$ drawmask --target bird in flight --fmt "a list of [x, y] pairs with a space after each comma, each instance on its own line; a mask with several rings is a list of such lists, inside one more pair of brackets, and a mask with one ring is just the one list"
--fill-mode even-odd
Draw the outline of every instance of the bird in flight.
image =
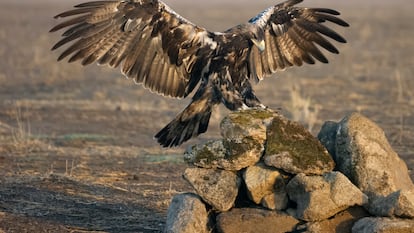
[[266, 108], [256, 96], [252, 88], [251, 81], [258, 81], [276, 72], [292, 66], [300, 66], [304, 63], [313, 64], [317, 61], [324, 63], [329, 62], [319, 48], [338, 54], [338, 50], [327, 38], [342, 43], [347, 43], [343, 37], [325, 25], [327, 21], [345, 27], [350, 25], [338, 17], [340, 13], [334, 10], [325, 8], [308, 8], [295, 6], [303, 0], [289, 0], [268, 8], [245, 23], [233, 27], [223, 32], [213, 32], [194, 24], [180, 15], [160, 0], [113, 0], [86, 2], [55, 16], [55, 18], [69, 18], [53, 27], [49, 32], [54, 32], [64, 28], [62, 39], [53, 46], [52, 50], [70, 44], [57, 59], [61, 60], [69, 56], [68, 62], [80, 61], [82, 65], [97, 63], [115, 68], [119, 67], [124, 75], [154, 92], [168, 97], [185, 98], [192, 93], [192, 102], [168, 124], [154, 136], [163, 147], [177, 146], [202, 133], [206, 132], [214, 105], [222, 103], [231, 111], [252, 108]]

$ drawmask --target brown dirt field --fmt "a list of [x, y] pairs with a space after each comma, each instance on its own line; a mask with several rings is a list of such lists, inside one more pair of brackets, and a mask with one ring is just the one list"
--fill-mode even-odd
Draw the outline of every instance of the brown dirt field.
[[[229, 112], [221, 107], [214, 113], [208, 133], [178, 148], [162, 150], [151, 137], [166, 124], [187, 104], [189, 100], [174, 100], [157, 96], [125, 79], [116, 71], [94, 65], [83, 68], [78, 64], [56, 63], [58, 52], [49, 52], [60, 33], [51, 34], [47, 31], [57, 22], [51, 17], [72, 6], [76, 1], [6, 1], [0, 1], [0, 228], [0, 232], [162, 232], [169, 201], [174, 194], [192, 189], [180, 177], [187, 165], [182, 162], [182, 153], [187, 146], [206, 139], [219, 137], [218, 126], [220, 119]], [[312, 128], [312, 132], [316, 134], [324, 120], [339, 120], [348, 113], [358, 111], [375, 121], [383, 128], [393, 147], [407, 163], [413, 179], [414, 159], [414, 49], [413, 0], [387, 1], [365, 0], [361, 7], [353, 0], [343, 4], [338, 1], [319, 0], [301, 5], [329, 7], [339, 10], [351, 25], [348, 29], [338, 29], [348, 40], [348, 44], [338, 46], [341, 52], [339, 56], [328, 55], [332, 63], [325, 65], [306, 66], [282, 72], [258, 84], [255, 89], [264, 104], [274, 109], [281, 108], [284, 113]], [[267, 7], [271, 2], [264, 0], [252, 2], [243, 0], [194, 4], [190, 1], [167, 1], [175, 10], [194, 22], [212, 30], [222, 30], [248, 19]]]

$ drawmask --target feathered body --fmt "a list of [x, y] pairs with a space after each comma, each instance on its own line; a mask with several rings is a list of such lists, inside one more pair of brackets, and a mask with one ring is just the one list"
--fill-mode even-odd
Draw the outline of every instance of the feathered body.
[[73, 42], [61, 55], [58, 61], [70, 55], [69, 62], [80, 60], [83, 65], [95, 63], [108, 65], [113, 68], [120, 66], [123, 74], [155, 92], [169, 97], [184, 98], [194, 91], [191, 103], [155, 136], [160, 144], [167, 147], [179, 145], [191, 138], [205, 132], [214, 106], [221, 103], [231, 110], [251, 108], [265, 108], [254, 94], [251, 84], [252, 79], [258, 81], [271, 74], [291, 66], [300, 66], [304, 63], [314, 64], [316, 60], [325, 63], [329, 62], [317, 46], [319, 46], [334, 54], [339, 52], [325, 37], [344, 43], [347, 42], [341, 36], [323, 24], [326, 20], [342, 26], [349, 26], [346, 22], [337, 17], [338, 11], [324, 8], [311, 8], [295, 7], [303, 0], [292, 0], [270, 7], [244, 24], [238, 25], [223, 32], [212, 32], [198, 26], [183, 18], [162, 2], [158, 0], [125, 0], [121, 1], [96, 1], [78, 5], [72, 10], [61, 13], [55, 18], [74, 16], [51, 29], [52, 32], [64, 28], [69, 28], [62, 34], [63, 38], [51, 49], [56, 49], [68, 43]]

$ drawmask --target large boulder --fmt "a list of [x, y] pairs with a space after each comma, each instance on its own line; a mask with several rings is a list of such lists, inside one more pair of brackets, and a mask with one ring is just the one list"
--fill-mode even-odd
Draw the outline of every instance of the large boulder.
[[413, 184], [410, 178], [406, 164], [391, 147], [382, 129], [372, 121], [358, 113], [352, 113], [344, 118], [339, 124], [336, 137], [336, 161], [338, 170], [345, 174], [355, 184], [365, 193], [370, 197], [386, 196], [401, 189], [410, 189], [414, 188]]
[[221, 133], [223, 140], [223, 145], [227, 152], [227, 158], [235, 164], [238, 164], [237, 170], [254, 164], [258, 162], [263, 154], [266, 138], [267, 126], [276, 114], [275, 112], [268, 110], [253, 109], [241, 111], [231, 113], [222, 120], [220, 125]]
[[350, 233], [355, 222], [362, 218], [370, 216], [368, 212], [362, 207], [358, 206], [354, 206], [347, 209], [335, 215], [336, 216], [320, 221], [310, 222], [306, 223], [307, 229], [306, 233]]
[[245, 169], [243, 173], [243, 178], [246, 185], [249, 198], [257, 204], [261, 204], [265, 207], [270, 209], [274, 209], [281, 210], [286, 208], [288, 203], [288, 199], [286, 191], [286, 179], [277, 169], [267, 166], [262, 163], [258, 163]]
[[239, 186], [241, 181], [237, 174], [231, 171], [211, 169], [197, 168], [187, 168], [184, 173], [184, 177], [192, 186], [196, 191], [199, 196], [207, 203], [211, 205], [215, 210], [222, 211], [226, 211], [233, 207], [235, 201], [238, 193]]
[[196, 232], [203, 233], [208, 233], [208, 214], [205, 205], [197, 195], [190, 193], [177, 194], [179, 195], [174, 196], [169, 207], [167, 215], [167, 219], [164, 233], [192, 233]]
[[369, 203], [366, 208], [374, 215], [379, 216], [396, 216], [413, 217], [414, 205], [414, 197], [412, 193], [414, 186], [410, 178], [406, 164], [391, 147], [385, 136], [384, 131], [376, 124], [367, 118], [358, 113], [352, 113], [347, 116], [336, 124], [329, 122], [325, 123], [318, 137], [331, 151], [334, 144], [335, 146], [333, 154], [336, 164], [336, 169], [343, 173], [362, 191], [369, 197]]
[[280, 115], [276, 115], [268, 127], [267, 136], [266, 150], [264, 158], [266, 165], [275, 167], [289, 173], [294, 174], [302, 173], [309, 174], [316, 174], [320, 175], [333, 170], [335, 166], [334, 161], [320, 141], [301, 125], [297, 122], [291, 121]]
[[414, 233], [414, 220], [403, 219], [393, 218], [383, 218], [367, 217], [363, 218], [355, 223], [352, 229], [352, 233]]
[[[251, 109], [240, 111], [232, 112], [223, 119], [220, 124], [221, 134], [223, 139], [237, 143], [241, 143], [243, 139], [248, 138], [259, 143], [263, 145], [266, 139], [266, 134], [267, 126], [273, 118], [277, 113], [270, 110], [256, 109]], [[235, 154], [244, 153], [237, 148], [234, 151]]]
[[299, 222], [298, 220], [282, 212], [266, 210], [254, 208], [235, 208], [227, 212], [221, 213], [216, 217], [217, 223], [217, 232], [222, 233], [241, 233], [239, 232], [248, 233], [282, 233], [291, 232], [295, 230], [296, 226]]
[[[199, 167], [206, 168], [215, 168], [227, 170], [232, 171], [237, 171], [249, 166], [253, 165], [259, 161], [263, 151], [263, 144], [254, 144], [256, 145], [255, 149], [251, 149], [249, 145], [254, 145], [252, 144], [247, 144], [243, 153], [237, 154], [231, 154], [228, 149], [223, 143], [224, 140], [212, 140], [204, 143], [201, 143], [190, 147], [185, 151], [184, 156], [185, 161]], [[242, 147], [239, 144], [238, 147]]]
[[383, 197], [372, 198], [368, 207], [369, 211], [376, 216], [388, 216], [390, 217], [395, 216], [407, 218], [414, 218], [414, 190], [400, 190]]
[[[228, 159], [227, 151], [224, 147], [222, 140], [211, 140], [203, 143], [198, 144], [188, 147], [184, 154], [184, 160], [187, 162], [199, 167], [206, 168], [218, 168], [228, 170], [238, 170], [245, 166], [247, 161], [254, 161], [252, 162], [247, 162], [248, 165], [250, 163], [255, 164], [257, 155], [253, 155], [252, 159], [249, 154], [243, 158], [239, 157], [235, 160]], [[241, 160], [241, 164], [237, 163]]]
[[327, 149], [329, 153], [334, 159], [336, 162], [336, 136], [339, 123], [331, 121], [326, 121], [322, 126], [320, 132], [319, 132], [317, 137], [322, 144]]
[[220, 140], [209, 141], [201, 144], [192, 146], [187, 149], [184, 156], [185, 161], [200, 167], [207, 168], [218, 168], [228, 170], [237, 171], [249, 166], [256, 164], [260, 159], [264, 150], [264, 145], [266, 138], [266, 134], [267, 126], [276, 113], [269, 110], [252, 109], [242, 111], [232, 112], [222, 120], [220, 127], [223, 138]]
[[332, 173], [327, 173], [322, 176], [315, 176], [317, 175], [308, 176], [302, 173], [295, 176], [287, 185], [287, 191], [290, 199], [297, 203], [296, 217], [306, 221], [316, 221], [326, 219], [345, 209], [355, 205], [363, 205], [368, 202], [368, 198], [342, 174], [339, 172], [330, 172]]

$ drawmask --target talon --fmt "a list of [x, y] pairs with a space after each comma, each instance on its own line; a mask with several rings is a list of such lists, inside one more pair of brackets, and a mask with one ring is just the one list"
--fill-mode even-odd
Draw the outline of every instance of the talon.
[[250, 109], [250, 107], [243, 103], [243, 105], [238, 109], [241, 110], [246, 110]]

